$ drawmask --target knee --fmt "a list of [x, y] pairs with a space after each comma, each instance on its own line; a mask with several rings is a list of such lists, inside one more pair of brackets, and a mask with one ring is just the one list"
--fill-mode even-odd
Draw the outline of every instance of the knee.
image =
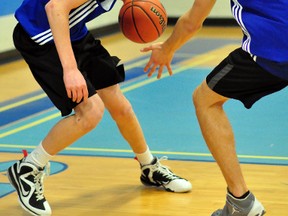
[[194, 91], [192, 95], [192, 98], [193, 104], [195, 108], [196, 109], [197, 109], [202, 106], [203, 106], [203, 105], [205, 101], [203, 97], [203, 94], [202, 85], [199, 85]]
[[125, 103], [124, 103], [117, 107], [114, 107], [114, 109], [110, 109], [109, 111], [111, 115], [112, 118], [117, 122], [117, 121], [121, 121], [123, 119], [127, 120], [127, 118], [134, 116], [134, 112], [131, 104], [126, 99]]
[[76, 112], [75, 113], [75, 121], [79, 129], [80, 130], [86, 133], [90, 131], [96, 127], [101, 120], [103, 116], [104, 112], [104, 105], [100, 103], [97, 103], [97, 105], [95, 104], [90, 105], [90, 107], [80, 111]]
[[218, 94], [209, 88], [205, 81], [203, 83], [198, 86], [193, 93], [192, 98], [193, 103], [196, 110], [197, 111], [202, 112], [207, 109], [213, 107], [218, 108], [216, 107], [221, 108], [223, 105], [228, 99]]

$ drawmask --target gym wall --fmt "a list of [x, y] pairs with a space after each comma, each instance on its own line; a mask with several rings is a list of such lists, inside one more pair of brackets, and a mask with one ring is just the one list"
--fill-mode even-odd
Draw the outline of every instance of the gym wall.
[[[11, 57], [14, 50], [12, 39], [12, 34], [16, 21], [13, 14], [15, 10], [22, 2], [22, 0], [0, 0], [0, 24], [1, 28], [0, 33], [0, 64], [3, 59]], [[107, 13], [101, 16], [97, 20], [91, 21], [88, 25], [89, 29], [93, 30], [97, 32], [97, 29], [102, 29], [106, 27], [113, 26], [113, 28], [117, 27], [118, 16], [118, 12], [122, 4], [122, 0], [118, 0], [114, 9]], [[169, 0], [162, 0], [162, 2], [167, 11], [169, 18], [176, 20], [181, 14], [187, 10], [187, 8], [191, 7], [194, 1], [184, 0], [179, 0], [175, 1]], [[218, 0], [209, 17], [212, 23], [214, 19], [215, 20], [228, 20], [232, 19], [230, 8], [230, 1], [226, 0]]]

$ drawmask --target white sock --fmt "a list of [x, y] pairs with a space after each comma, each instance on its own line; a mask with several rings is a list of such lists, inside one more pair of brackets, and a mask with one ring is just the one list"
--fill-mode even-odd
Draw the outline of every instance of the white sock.
[[149, 147], [147, 147], [147, 150], [143, 153], [138, 154], [136, 153], [137, 160], [138, 160], [141, 165], [145, 165], [150, 164], [153, 160], [154, 158], [149, 149]]
[[42, 145], [42, 142], [25, 158], [25, 162], [31, 163], [37, 166], [38, 167], [43, 168], [53, 156], [49, 155], [45, 150]]

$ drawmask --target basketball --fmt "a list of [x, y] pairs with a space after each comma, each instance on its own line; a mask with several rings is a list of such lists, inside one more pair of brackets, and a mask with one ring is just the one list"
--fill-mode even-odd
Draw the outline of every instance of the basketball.
[[119, 15], [118, 19], [121, 31], [125, 37], [132, 41], [136, 43], [148, 43], [153, 41], [159, 38], [163, 33], [167, 26], [167, 14], [165, 9], [159, 0], [124, 0], [124, 3], [119, 11]]

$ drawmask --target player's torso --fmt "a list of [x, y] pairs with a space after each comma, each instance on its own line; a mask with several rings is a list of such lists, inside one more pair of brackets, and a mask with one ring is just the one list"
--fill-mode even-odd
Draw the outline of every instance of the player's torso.
[[[45, 10], [45, 6], [49, 0], [24, 0], [21, 6], [16, 10], [15, 15], [16, 18], [21, 24], [26, 31], [35, 42], [41, 45], [53, 42], [53, 37]], [[69, 20], [70, 36], [72, 41], [76, 41], [82, 38], [87, 34], [87, 30], [86, 23], [100, 15], [112, 9], [116, 1], [117, 0], [106, 0], [100, 4], [95, 0], [89, 0], [77, 8], [76, 8], [71, 11], [69, 15]]]
[[271, 1], [267, 0], [231, 0], [231, 7], [232, 13], [235, 18], [243, 30], [244, 36], [242, 45], [243, 49], [252, 54], [278, 62], [288, 62], [288, 42], [287, 38], [288, 32], [288, 0], [275, 0]]

